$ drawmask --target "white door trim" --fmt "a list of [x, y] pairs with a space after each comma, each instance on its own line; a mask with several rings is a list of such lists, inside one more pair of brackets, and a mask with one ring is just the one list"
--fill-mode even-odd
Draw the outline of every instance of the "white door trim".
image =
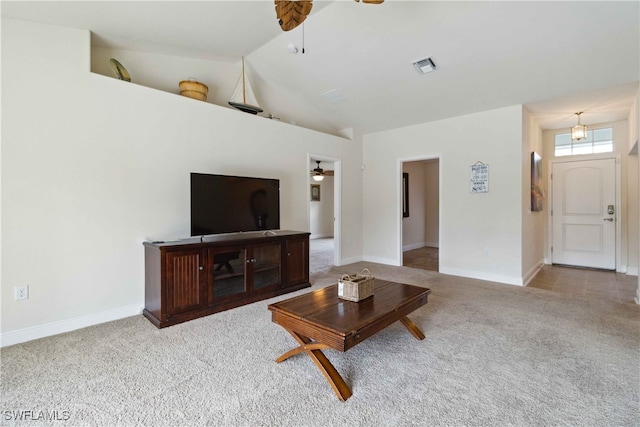
[[[626, 220], [625, 213], [621, 208], [621, 178], [620, 155], [595, 155], [593, 156], [582, 156], [569, 158], [565, 159], [561, 158], [556, 158], [548, 162], [547, 173], [547, 187], [549, 195], [547, 199], [549, 206], [551, 207], [550, 202], [553, 198], [553, 187], [551, 177], [554, 164], [562, 163], [579, 162], [594, 160], [615, 159], [615, 178], [616, 186], [615, 193], [616, 206], [618, 211], [616, 215], [617, 219], [615, 228], [616, 232], [616, 256], [616, 272], [622, 273], [626, 273], [626, 266], [621, 259], [621, 225], [623, 220]], [[552, 260], [551, 249], [553, 241], [553, 219], [551, 215], [551, 208], [547, 209], [547, 247], [546, 251], [545, 264], [551, 264]]]

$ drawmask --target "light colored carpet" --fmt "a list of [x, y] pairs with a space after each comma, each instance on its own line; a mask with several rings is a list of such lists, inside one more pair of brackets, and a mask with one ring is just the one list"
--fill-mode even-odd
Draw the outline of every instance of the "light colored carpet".
[[325, 271], [334, 266], [334, 238], [321, 238], [319, 239], [310, 239], [310, 265], [309, 267], [311, 272], [316, 272]]
[[278, 365], [273, 359], [295, 346], [293, 339], [280, 327], [271, 322], [267, 305], [309, 289], [158, 330], [141, 315], [2, 349], [0, 424], [7, 425], [47, 425], [37, 421], [15, 422], [6, 411], [68, 411], [68, 420], [53, 425], [240, 426], [318, 426], [513, 425], [638, 426], [640, 375], [640, 310], [638, 306], [461, 278], [411, 268], [361, 263], [312, 273], [313, 290], [334, 283], [342, 272], [360, 271], [365, 265], [378, 277], [432, 288], [429, 303], [409, 316], [425, 333], [426, 339], [419, 342], [398, 322], [347, 352], [324, 351], [354, 391], [348, 402], [339, 401], [322, 375], [306, 355], [295, 356]]

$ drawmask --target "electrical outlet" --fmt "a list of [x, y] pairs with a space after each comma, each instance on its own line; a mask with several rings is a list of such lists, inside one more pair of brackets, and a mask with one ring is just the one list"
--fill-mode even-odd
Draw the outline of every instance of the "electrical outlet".
[[28, 299], [29, 295], [28, 289], [28, 285], [26, 286], [16, 286], [14, 289], [14, 298], [15, 300], [19, 300]]

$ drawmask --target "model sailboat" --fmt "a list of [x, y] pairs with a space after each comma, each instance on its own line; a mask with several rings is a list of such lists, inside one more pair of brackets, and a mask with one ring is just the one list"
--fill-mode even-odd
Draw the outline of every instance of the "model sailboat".
[[263, 111], [259, 106], [246, 75], [244, 57], [242, 59], [242, 74], [228, 103], [232, 106], [242, 111], [247, 112], [252, 114], [256, 114]]

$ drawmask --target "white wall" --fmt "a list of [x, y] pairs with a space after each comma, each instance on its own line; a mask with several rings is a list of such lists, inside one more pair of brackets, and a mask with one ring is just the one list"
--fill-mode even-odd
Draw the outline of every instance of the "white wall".
[[[180, 81], [194, 78], [208, 86], [209, 92], [206, 102], [229, 108], [228, 102], [241, 75], [242, 65], [241, 61], [233, 62], [202, 59], [120, 49], [116, 49], [92, 46], [91, 53], [91, 70], [96, 73], [115, 78], [115, 74], [110, 65], [110, 57], [120, 61], [130, 74], [134, 83], [172, 93], [179, 94], [180, 90], [178, 86]], [[283, 121], [334, 135], [344, 136], [335, 126], [321, 119], [315, 111], [311, 110], [302, 102], [290, 99], [283, 95], [283, 91], [277, 90], [261, 77], [259, 70], [254, 70], [250, 54], [245, 60], [245, 66], [249, 80], [257, 100], [264, 112], [260, 114], [266, 117], [269, 113]]]
[[[531, 153], [535, 152], [542, 157], [544, 153], [542, 141], [542, 132], [527, 110], [523, 108], [522, 157], [522, 210], [523, 214], [522, 227], [522, 264], [523, 280], [525, 284], [532, 279], [544, 262], [546, 234], [546, 224], [549, 202], [548, 198], [543, 199], [543, 211], [531, 211]], [[546, 172], [543, 166], [543, 177]], [[545, 188], [544, 195], [548, 194]], [[545, 160], [543, 156], [543, 165]]]
[[[179, 95], [180, 90], [178, 85], [180, 81], [193, 78], [209, 87], [208, 96], [206, 102], [228, 107], [228, 101], [232, 94], [236, 83], [241, 73], [241, 63], [175, 56], [152, 53], [92, 46], [91, 51], [91, 71], [100, 74], [110, 77], [117, 77], [110, 64], [110, 58], [115, 58], [125, 67], [131, 76], [132, 82], [141, 85]], [[251, 66], [247, 63], [248, 74], [252, 77]]]
[[[630, 135], [632, 135], [632, 140], [630, 141], [631, 147], [636, 146], [636, 157], [638, 154], [640, 141], [638, 139], [640, 135], [640, 89], [636, 92], [636, 96], [630, 114], [630, 120], [633, 124], [633, 128], [630, 129]], [[635, 302], [640, 305], [640, 273], [638, 276], [638, 286], [637, 286]], [[640, 185], [638, 185], [638, 193], [637, 191], [638, 198], [636, 202], [640, 209]], [[640, 240], [637, 246], [639, 252], [639, 256], [636, 258], [639, 266], [640, 266]], [[640, 164], [638, 167], [638, 182], [640, 182]], [[640, 211], [639, 213], [639, 217], [637, 222], [640, 230]], [[633, 142], [633, 138], [635, 138], [635, 142]]]
[[425, 223], [425, 237], [426, 245], [430, 247], [439, 247], [439, 172], [439, 160], [430, 160], [425, 162], [425, 176], [426, 206], [425, 210], [426, 214]]
[[639, 172], [638, 170], [639, 164], [637, 155], [630, 155], [627, 159], [627, 192], [629, 199], [627, 207], [627, 233], [628, 237], [627, 246], [627, 274], [634, 275], [638, 275], [639, 269], [638, 258], [639, 260], [639, 245], [640, 229], [638, 225], [639, 211], [638, 193], [639, 181], [638, 176]]
[[[363, 246], [366, 260], [398, 265], [401, 254], [401, 211], [400, 207], [401, 185], [400, 162], [435, 157], [440, 157], [440, 179], [441, 199], [440, 272], [522, 285], [522, 169], [522, 106], [513, 106], [364, 136], [363, 155], [365, 169], [363, 177]], [[479, 161], [489, 165], [489, 193], [471, 194], [469, 190], [470, 166]]]
[[420, 248], [426, 246], [426, 191], [425, 164], [420, 161], [403, 163], [403, 173], [408, 173], [409, 177], [409, 217], [402, 217], [402, 243], [403, 251]]
[[[359, 258], [362, 252], [361, 143], [270, 120], [90, 72], [90, 37], [89, 32], [3, 19], [2, 24], [2, 332], [3, 345], [111, 319], [138, 313], [144, 304], [144, 262], [142, 240], [176, 238], [189, 235], [189, 172], [200, 172], [276, 178], [281, 179], [281, 228], [308, 231], [308, 155], [310, 151], [342, 160], [342, 257]], [[13, 301], [13, 287], [28, 284], [30, 293], [29, 300]]]

